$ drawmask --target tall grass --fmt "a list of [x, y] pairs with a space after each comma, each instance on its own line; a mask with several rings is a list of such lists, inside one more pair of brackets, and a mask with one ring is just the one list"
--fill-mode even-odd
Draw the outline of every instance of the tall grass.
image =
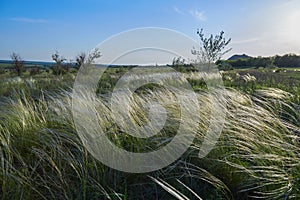
[[[273, 89], [258, 91], [251, 96], [232, 89], [228, 89], [211, 93], [199, 90], [197, 96], [200, 108], [198, 126], [195, 130], [196, 137], [193, 144], [185, 154], [169, 166], [155, 172], [144, 174], [133, 174], [116, 171], [104, 165], [93, 157], [84, 146], [76, 131], [71, 112], [71, 93], [63, 90], [46, 94], [38, 99], [33, 98], [27, 93], [19, 93], [16, 98], [6, 98], [1, 100], [0, 107], [0, 117], [1, 167], [0, 177], [1, 185], [0, 194], [2, 199], [174, 199], [250, 199], [255, 198], [262, 199], [300, 199], [300, 193], [299, 189], [300, 181], [299, 114], [288, 101], [289, 96], [281, 90]], [[122, 148], [133, 151], [146, 152], [163, 146], [175, 136], [180, 122], [180, 108], [174, 94], [166, 89], [157, 89], [134, 95], [129, 106], [132, 111], [130, 121], [137, 126], [149, 122], [147, 109], [144, 105], [149, 100], [161, 102], [165, 105], [168, 115], [167, 123], [159, 135], [146, 140], [131, 137], [115, 125], [108, 102], [105, 98], [97, 99], [98, 105], [95, 109], [99, 115], [99, 125], [106, 131], [109, 138]], [[220, 94], [226, 98], [227, 107], [226, 112], [226, 122], [220, 138], [212, 152], [206, 158], [199, 158], [198, 154], [211, 119], [212, 100], [216, 99]], [[82, 104], [88, 104], [87, 97], [83, 97]], [[190, 110], [196, 105], [190, 104]]]

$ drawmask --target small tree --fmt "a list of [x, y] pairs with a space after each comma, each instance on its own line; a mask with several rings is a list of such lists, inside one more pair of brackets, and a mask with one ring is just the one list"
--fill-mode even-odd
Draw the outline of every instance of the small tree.
[[88, 55], [84, 52], [82, 52], [76, 56], [75, 61], [76, 59], [76, 65], [78, 68], [83, 64], [90, 64], [94, 63], [94, 62], [97, 58], [101, 57], [101, 53], [98, 48], [94, 48], [96, 49], [92, 50], [90, 54]]
[[95, 48], [95, 49], [91, 51], [91, 52], [88, 56], [87, 60], [87, 64], [91, 64], [94, 63], [96, 59], [101, 57], [101, 53], [99, 49], [97, 48]]
[[13, 52], [10, 56], [13, 62], [13, 65], [14, 69], [19, 77], [20, 76], [21, 76], [24, 66], [24, 60], [21, 59], [21, 58], [17, 53]]
[[82, 52], [75, 57], [76, 63], [76, 67], [79, 68], [86, 60], [86, 53], [84, 52]]
[[220, 59], [225, 54], [231, 50], [232, 49], [225, 50], [226, 46], [230, 43], [231, 39], [226, 40], [224, 36], [224, 32], [222, 30], [219, 35], [212, 35], [208, 38], [204, 37], [203, 29], [199, 30], [201, 31], [197, 30], [197, 33], [200, 38], [200, 49], [196, 50], [194, 46], [191, 52], [192, 52], [192, 54], [197, 56], [197, 62], [206, 63], [211, 63], [215, 62]]
[[180, 56], [178, 57], [174, 57], [172, 63], [173, 66], [182, 66], [187, 64], [186, 58], [185, 60], [184, 58]]
[[59, 52], [56, 51], [55, 54], [52, 55], [52, 58], [55, 62], [56, 63], [54, 67], [53, 68], [53, 74], [58, 75], [64, 74], [66, 72], [63, 67], [63, 65], [66, 60], [63, 56], [59, 55]]

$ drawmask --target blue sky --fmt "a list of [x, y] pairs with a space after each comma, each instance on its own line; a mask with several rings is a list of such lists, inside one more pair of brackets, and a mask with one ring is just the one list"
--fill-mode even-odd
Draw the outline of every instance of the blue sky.
[[0, 59], [8, 59], [11, 52], [16, 52], [26, 60], [51, 60], [51, 54], [58, 50], [66, 59], [74, 59], [75, 55], [82, 51], [88, 51], [110, 36], [129, 29], [144, 27], [159, 27], [173, 29], [183, 33], [194, 39], [197, 39], [196, 28], [204, 28], [204, 32], [216, 34], [223, 30], [225, 31], [225, 36], [233, 39], [230, 45], [233, 49], [225, 58], [236, 53], [244, 53], [254, 56], [266, 56], [278, 54], [293, 53], [300, 54], [300, 41], [298, 34], [300, 30], [300, 1], [296, 0], [249, 0], [245, 1], [239, 0], [185, 0], [137, 0], [133, 1], [111, 0], [104, 1], [98, 0], [42, 0], [0, 0]]

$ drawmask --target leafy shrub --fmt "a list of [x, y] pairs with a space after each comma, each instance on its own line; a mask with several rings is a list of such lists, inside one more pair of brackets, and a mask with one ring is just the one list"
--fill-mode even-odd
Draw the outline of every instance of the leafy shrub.
[[67, 69], [61, 66], [55, 65], [52, 69], [52, 73], [55, 75], [62, 75], [67, 73], [69, 71]]
[[29, 72], [31, 76], [34, 75], [41, 73], [40, 72], [40, 68], [32, 68], [32, 70], [31, 68]]
[[5, 69], [0, 67], [0, 74], [5, 74], [6, 72], [6, 70]]

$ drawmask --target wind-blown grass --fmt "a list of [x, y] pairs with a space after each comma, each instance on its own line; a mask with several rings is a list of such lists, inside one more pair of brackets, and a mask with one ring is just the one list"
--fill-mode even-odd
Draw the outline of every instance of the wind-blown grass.
[[[196, 129], [196, 137], [192, 146], [182, 157], [172, 164], [158, 171], [145, 174], [130, 174], [117, 171], [105, 166], [94, 158], [85, 148], [77, 134], [71, 112], [71, 92], [63, 91], [46, 94], [38, 99], [31, 98], [29, 94], [19, 94], [13, 99], [8, 98], [1, 100], [0, 113], [1, 170], [0, 174], [1, 188], [0, 192], [2, 199], [170, 199], [174, 198], [183, 199], [248, 199], [253, 198], [276, 199], [300, 199], [299, 193], [300, 177], [299, 114], [288, 101], [288, 95], [280, 90], [276, 89], [260, 91], [251, 96], [232, 89], [210, 92], [198, 90], [197, 95], [200, 108], [199, 125]], [[132, 110], [131, 121], [136, 125], [148, 122], [147, 108], [142, 106], [149, 100], [164, 102], [169, 118], [160, 136], [152, 137], [147, 141], [130, 137], [116, 127], [111, 114], [111, 109], [105, 99], [98, 99], [99, 123], [103, 129], [108, 131], [110, 139], [123, 148], [134, 151], [150, 151], [169, 142], [176, 133], [180, 120], [178, 103], [173, 93], [159, 89], [132, 96], [132, 104], [128, 105]], [[212, 100], [221, 95], [226, 97], [227, 106], [225, 127], [214, 150], [205, 158], [198, 158], [198, 153], [211, 118]], [[81, 103], [89, 103], [83, 99]], [[194, 108], [192, 104], [187, 106]]]

